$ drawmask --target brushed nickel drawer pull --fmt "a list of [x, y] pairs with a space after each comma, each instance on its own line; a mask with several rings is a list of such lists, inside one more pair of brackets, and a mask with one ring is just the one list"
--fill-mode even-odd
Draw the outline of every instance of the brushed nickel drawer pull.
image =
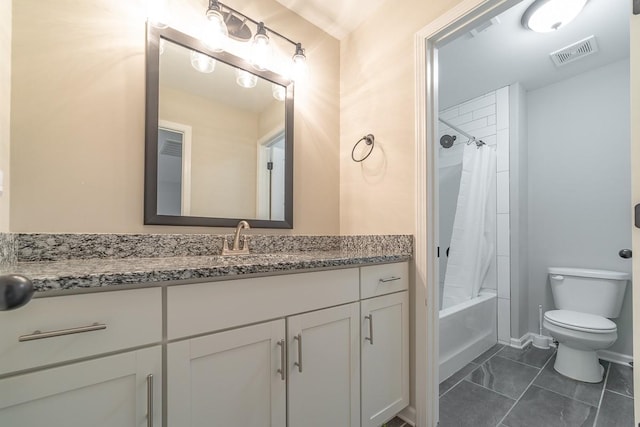
[[365, 316], [365, 320], [366, 318], [369, 322], [369, 337], [365, 337], [365, 341], [369, 341], [372, 346], [374, 344], [373, 339], [373, 318], [372, 314], [368, 314], [370, 315]]
[[380, 282], [385, 283], [391, 282], [394, 281], [401, 280], [401, 277], [394, 276], [390, 276], [392, 277], [384, 278], [379, 279]]
[[302, 337], [301, 333], [296, 336], [294, 336], [294, 340], [297, 340], [298, 348], [298, 361], [293, 364], [298, 367], [299, 372], [302, 373], [303, 369], [302, 364]]
[[102, 330], [106, 329], [108, 325], [104, 324], [95, 323], [91, 325], [73, 328], [52, 331], [42, 332], [38, 330], [35, 331], [31, 334], [19, 336], [18, 340], [19, 342], [23, 342], [68, 335], [88, 332]]
[[285, 359], [286, 357], [285, 340], [283, 339], [279, 341], [278, 340], [277, 345], [280, 346], [280, 354], [281, 362], [280, 367], [277, 371], [281, 376], [281, 378], [284, 382], [286, 379], [286, 364]]
[[149, 374], [147, 377], [147, 427], [153, 427], [153, 414], [154, 408], [153, 401], [154, 399], [153, 394], [153, 387], [154, 381], [153, 374]]

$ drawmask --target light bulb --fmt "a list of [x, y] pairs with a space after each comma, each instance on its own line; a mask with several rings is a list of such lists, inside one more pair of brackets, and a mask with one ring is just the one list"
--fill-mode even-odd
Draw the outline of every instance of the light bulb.
[[147, 18], [149, 23], [153, 26], [157, 28], [164, 28], [168, 27], [167, 0], [147, 0]]
[[204, 26], [202, 40], [211, 50], [218, 52], [223, 51], [225, 46], [228, 34], [228, 29], [223, 16], [219, 10], [209, 8], [206, 13], [207, 20]]
[[257, 82], [257, 76], [244, 70], [240, 69], [236, 69], [236, 81], [239, 86], [246, 88], [252, 88], [256, 86]]
[[523, 26], [536, 32], [551, 32], [556, 30], [567, 24], [577, 17], [586, 4], [587, 0], [536, 0], [525, 12], [522, 19]]
[[284, 101], [286, 96], [285, 86], [284, 88], [283, 86], [273, 83], [272, 84], [272, 94], [275, 99], [279, 101]]
[[198, 71], [204, 73], [210, 73], [214, 71], [216, 63], [214, 59], [204, 54], [195, 51], [191, 51], [190, 58], [191, 56], [191, 65]]
[[266, 30], [263, 23], [259, 23], [252, 44], [251, 62], [254, 68], [261, 71], [267, 69], [271, 58], [271, 49], [270, 40], [266, 33]]
[[299, 43], [296, 46], [296, 51], [292, 58], [292, 80], [297, 81], [301, 80], [305, 78], [307, 73], [307, 66], [306, 57], [304, 53], [304, 50]]

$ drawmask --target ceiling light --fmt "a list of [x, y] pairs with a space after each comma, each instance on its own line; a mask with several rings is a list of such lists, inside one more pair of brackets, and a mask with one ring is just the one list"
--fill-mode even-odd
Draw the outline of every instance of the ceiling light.
[[538, 32], [552, 32], [571, 22], [582, 10], [588, 0], [535, 0], [525, 12], [522, 18], [522, 25], [526, 28]]
[[207, 21], [204, 30], [203, 42], [211, 49], [218, 52], [223, 51], [226, 39], [228, 35], [228, 29], [219, 2], [216, 0], [210, 0], [209, 7], [206, 12]]
[[190, 55], [191, 61], [191, 65], [198, 71], [204, 73], [210, 73], [214, 71], [216, 63], [214, 59], [206, 55], [196, 51], [191, 51]]
[[292, 58], [293, 63], [293, 67], [292, 78], [294, 81], [303, 79], [306, 75], [307, 69], [306, 57], [303, 49], [300, 43], [297, 43], [295, 52]]

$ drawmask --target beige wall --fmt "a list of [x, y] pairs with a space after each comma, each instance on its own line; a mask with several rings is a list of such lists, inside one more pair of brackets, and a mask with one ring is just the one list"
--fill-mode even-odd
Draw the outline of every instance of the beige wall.
[[11, 80], [11, 32], [12, 0], [0, 0], [0, 169], [4, 176], [4, 190], [2, 195], [0, 195], [0, 232], [5, 232], [9, 231], [9, 180], [10, 164], [9, 160], [10, 152], [9, 148], [10, 146], [10, 102]]
[[161, 86], [159, 119], [190, 126], [192, 130], [191, 159], [191, 216], [256, 218], [256, 179], [257, 149], [259, 114], [217, 103], [205, 98], [171, 88]]
[[[58, 0], [48, 3], [46, 13], [33, 13], [43, 5], [37, 0], [14, 1], [12, 70], [14, 76], [11, 101], [12, 177], [11, 232], [221, 232], [214, 228], [143, 226], [143, 175], [145, 92], [145, 9], [143, 0], [94, 0], [88, 1]], [[276, 29], [294, 40], [300, 40], [306, 48], [309, 66], [309, 80], [296, 86], [295, 112], [294, 234], [337, 234], [339, 230], [339, 42], [286, 9], [274, 0], [250, 0], [238, 6], [242, 11]], [[208, 1], [204, 0], [172, 1], [169, 16], [181, 20], [180, 25], [202, 19]]]
[[[454, 0], [438, 0], [432, 1], [406, 0], [400, 8], [397, 1], [387, 0], [383, 6], [341, 43], [341, 180], [340, 184], [341, 234], [363, 234], [414, 233], [414, 193], [415, 89], [414, 85], [415, 61], [414, 37], [417, 32], [458, 2]], [[351, 151], [356, 141], [368, 132], [376, 136], [376, 148], [371, 157], [361, 163], [351, 161]]]

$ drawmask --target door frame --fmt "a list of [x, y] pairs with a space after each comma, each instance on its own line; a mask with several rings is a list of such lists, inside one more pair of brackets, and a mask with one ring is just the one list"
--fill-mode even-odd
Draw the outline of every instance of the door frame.
[[181, 216], [190, 216], [191, 206], [191, 171], [192, 157], [191, 153], [192, 149], [192, 128], [191, 126], [175, 122], [158, 119], [158, 128], [182, 134], [183, 136], [182, 151], [182, 167], [181, 190]]
[[[516, 4], [521, 0], [464, 0], [416, 33], [414, 42], [415, 52], [415, 109], [416, 119], [415, 173], [416, 205], [414, 264], [415, 315], [415, 378], [416, 426], [436, 427], [439, 417], [438, 371], [439, 345], [439, 267], [437, 262], [438, 228], [437, 208], [438, 192], [436, 143], [437, 139], [438, 87], [437, 57], [439, 45], [466, 32], [478, 21], [500, 13]], [[634, 77], [634, 70], [640, 67], [640, 53], [634, 53], [634, 47], [640, 50], [640, 43], [634, 41], [634, 35], [640, 34], [640, 15], [632, 15], [630, 6], [631, 32], [631, 114], [640, 115], [640, 73]], [[640, 165], [640, 122], [631, 120], [631, 132], [633, 205], [640, 202], [640, 171], [634, 172], [633, 166]], [[640, 328], [640, 298], [636, 297], [633, 302], [633, 329]], [[633, 228], [633, 250], [640, 254], [640, 229]], [[635, 395], [640, 394], [640, 369], [634, 371]], [[640, 339], [634, 339], [634, 361], [640, 360]], [[634, 401], [636, 423], [640, 422], [640, 398]], [[633, 260], [634, 277], [640, 277], [640, 261]]]

